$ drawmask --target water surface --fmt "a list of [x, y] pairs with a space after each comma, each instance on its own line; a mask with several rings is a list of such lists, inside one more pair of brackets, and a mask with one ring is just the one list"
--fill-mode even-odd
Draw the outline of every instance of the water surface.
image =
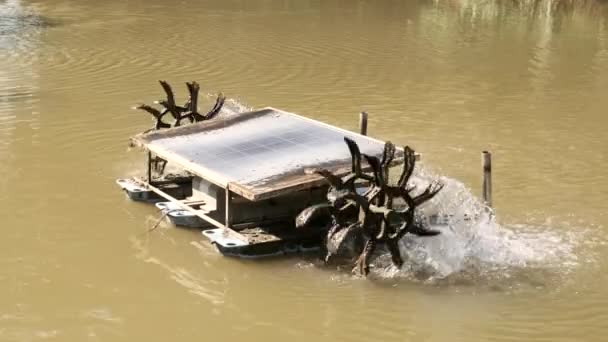
[[[608, 11], [605, 5], [587, 0], [573, 5], [566, 1], [342, 1], [268, 0], [148, 1], [0, 0], [0, 227], [0, 341], [125, 341], [210, 340], [371, 341], [602, 341], [608, 333], [608, 252], [603, 244], [607, 233], [608, 105]], [[476, 208], [474, 194], [480, 193], [480, 150], [493, 151], [496, 222], [469, 226], [422, 246], [406, 244], [429, 259], [412, 254], [410, 263], [401, 271], [388, 267], [381, 256], [370, 281], [352, 277], [347, 270], [327, 269], [310, 259], [295, 258], [244, 262], [219, 256], [196, 232], [164, 226], [146, 234], [158, 216], [153, 208], [126, 200], [113, 180], [140, 172], [142, 154], [128, 149], [128, 137], [152, 126], [151, 119], [129, 108], [160, 98], [159, 78], [172, 82], [183, 97], [186, 81], [198, 80], [206, 93], [221, 91], [247, 107], [275, 106], [348, 129], [356, 129], [358, 111], [370, 112], [369, 135], [410, 145], [423, 155], [424, 169], [451, 184], [439, 204], [451, 210]]]

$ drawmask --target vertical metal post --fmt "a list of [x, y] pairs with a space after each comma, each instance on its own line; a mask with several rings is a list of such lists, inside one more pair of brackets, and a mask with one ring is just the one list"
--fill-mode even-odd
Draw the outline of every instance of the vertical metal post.
[[149, 150], [147, 156], [147, 180], [150, 185], [152, 181], [152, 165], [151, 167], [152, 161], [152, 154]]
[[367, 126], [368, 114], [365, 112], [361, 112], [359, 118], [359, 124], [360, 134], [363, 135], [367, 135]]
[[492, 208], [492, 179], [491, 174], [492, 170], [491, 163], [491, 153], [488, 151], [482, 151], [482, 165], [483, 171], [482, 188], [482, 192], [483, 200], [488, 207]]
[[231, 228], [232, 223], [231, 208], [231, 199], [232, 199], [230, 190], [226, 186], [225, 193], [225, 227], [227, 228]]

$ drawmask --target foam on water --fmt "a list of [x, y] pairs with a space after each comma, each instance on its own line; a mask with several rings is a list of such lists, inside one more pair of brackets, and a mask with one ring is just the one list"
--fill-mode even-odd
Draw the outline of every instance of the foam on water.
[[576, 234], [552, 227], [546, 227], [517, 224], [511, 225], [501, 225], [494, 214], [459, 181], [445, 177], [438, 177], [423, 169], [413, 177], [412, 181], [421, 191], [431, 179], [440, 178], [445, 185], [444, 189], [432, 200], [419, 209], [423, 217], [437, 217], [435, 229], [441, 229], [442, 235], [422, 238], [408, 235], [400, 242], [400, 247], [405, 263], [401, 270], [391, 265], [389, 254], [383, 251], [373, 262], [376, 275], [382, 278], [407, 278], [430, 282], [440, 282], [455, 278], [468, 281], [479, 279], [495, 278], [508, 278], [525, 270], [539, 270], [566, 273], [578, 265], [579, 259], [575, 251], [583, 235], [580, 231]]
[[[221, 110], [220, 115], [233, 115], [250, 111], [252, 111], [254, 108], [237, 99], [231, 98], [227, 98]], [[216, 98], [217, 94], [207, 93], [206, 95], [208, 99], [213, 100]]]
[[224, 107], [223, 105], [222, 111], [231, 114], [237, 114], [242, 113], [253, 110], [253, 107], [251, 107], [243, 103], [236, 99], [230, 98], [228, 98], [225, 102]]

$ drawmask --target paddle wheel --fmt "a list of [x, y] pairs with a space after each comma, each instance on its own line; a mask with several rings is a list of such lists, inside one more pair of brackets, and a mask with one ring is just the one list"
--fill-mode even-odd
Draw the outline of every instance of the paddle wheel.
[[[327, 247], [326, 262], [333, 256], [342, 253], [349, 249], [341, 248], [342, 244], [349, 243], [355, 246], [349, 250], [359, 256], [355, 262], [354, 272], [364, 275], [368, 274], [371, 255], [379, 244], [384, 244], [390, 253], [394, 264], [399, 267], [403, 264], [398, 245], [399, 240], [408, 233], [420, 236], [430, 236], [439, 235], [439, 231], [425, 228], [415, 221], [415, 209], [432, 198], [444, 187], [439, 181], [432, 182], [422, 191], [415, 194], [416, 187], [407, 185], [414, 170], [416, 159], [414, 151], [408, 145], [403, 148], [403, 166], [398, 180], [395, 185], [389, 182], [390, 165], [395, 161], [396, 147], [390, 142], [385, 143], [382, 158], [361, 153], [356, 142], [346, 137], [344, 138], [352, 158], [351, 172], [345, 176], [339, 177], [324, 169], [313, 170], [312, 172], [324, 177], [330, 185], [327, 195], [327, 202], [311, 206], [300, 213], [296, 219], [296, 225], [301, 229], [309, 228], [313, 225], [319, 225], [319, 221], [324, 219], [328, 224], [326, 240]], [[362, 157], [367, 163], [372, 173], [362, 172]], [[357, 185], [364, 182], [364, 188]]]

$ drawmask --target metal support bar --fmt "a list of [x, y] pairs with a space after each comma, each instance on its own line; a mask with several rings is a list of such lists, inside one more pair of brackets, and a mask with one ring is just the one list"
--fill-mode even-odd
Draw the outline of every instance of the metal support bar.
[[232, 222], [231, 211], [231, 207], [232, 199], [231, 192], [227, 187], [225, 190], [225, 224], [224, 224], [226, 228], [231, 228]]
[[365, 112], [361, 112], [359, 118], [359, 126], [360, 134], [363, 135], [367, 135], [367, 126], [368, 114]]
[[147, 157], [147, 179], [148, 183], [151, 183], [152, 181], [152, 165], [151, 167], [152, 161], [152, 153], [149, 151], [148, 150]]
[[492, 179], [491, 174], [492, 170], [491, 165], [491, 153], [488, 151], [482, 151], [482, 165], [483, 171], [482, 188], [482, 192], [483, 200], [486, 205], [491, 208], [492, 206]]
[[156, 193], [167, 200], [180, 206], [184, 210], [188, 211], [194, 214], [202, 219], [219, 228], [222, 228], [226, 234], [228, 234], [233, 237], [242, 241], [247, 241], [247, 238], [235, 231], [227, 227], [221, 223], [206, 215], [201, 210], [197, 210], [187, 205], [157, 188], [142, 180], [137, 177], [132, 178], [141, 185], [150, 190]]

